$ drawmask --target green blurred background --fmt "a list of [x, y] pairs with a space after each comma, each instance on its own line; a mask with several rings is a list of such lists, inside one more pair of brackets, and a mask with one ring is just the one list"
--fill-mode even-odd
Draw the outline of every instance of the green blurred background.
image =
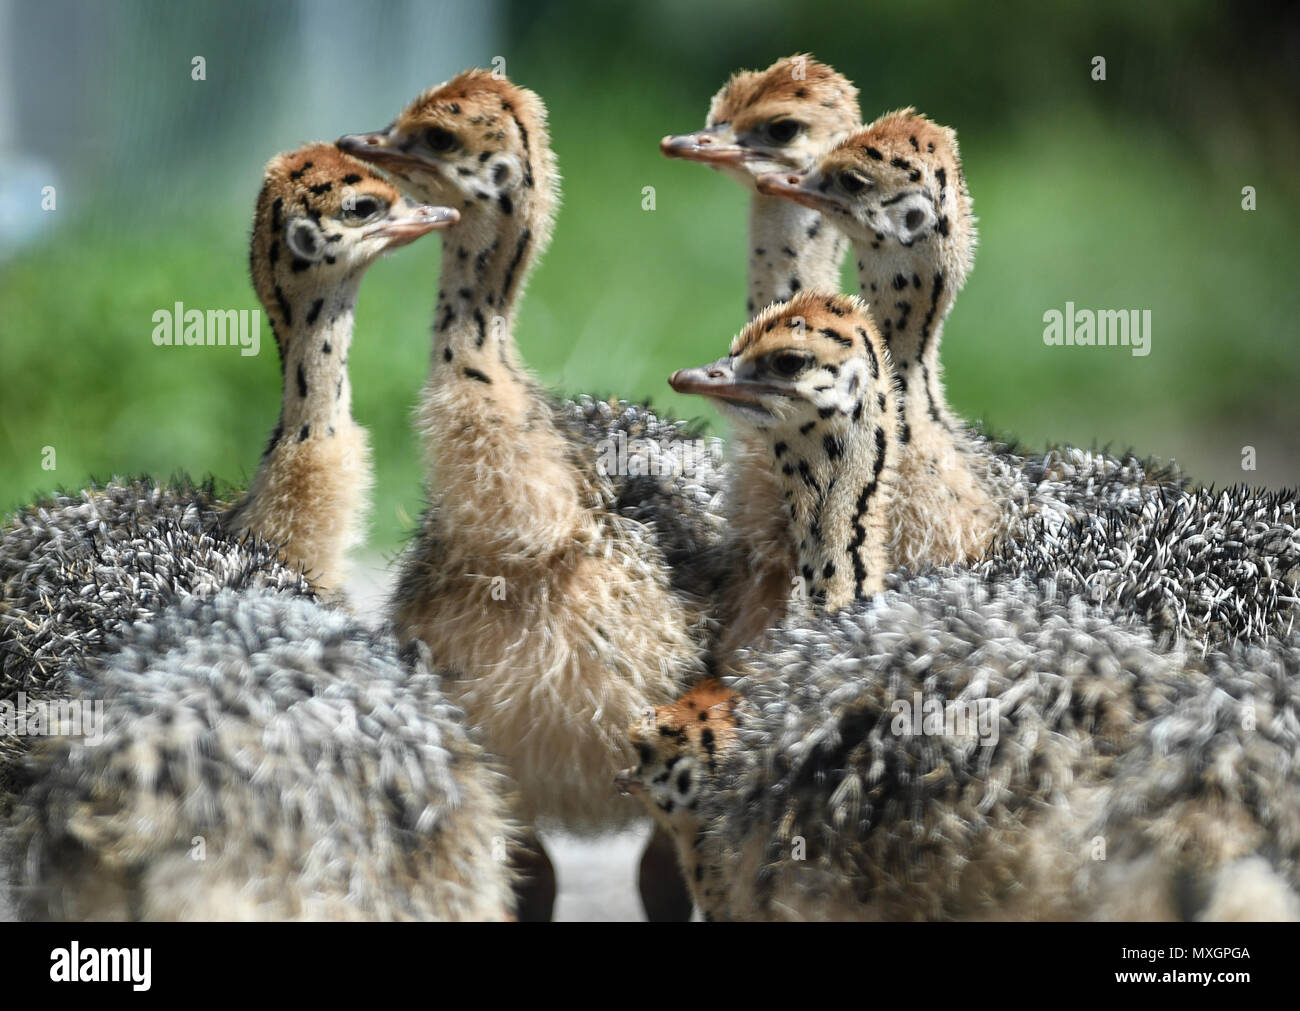
[[[650, 398], [671, 412], [698, 414], [701, 402], [671, 395], [664, 380], [672, 369], [713, 359], [743, 322], [746, 194], [719, 174], [659, 157], [658, 138], [702, 126], [710, 97], [731, 71], [807, 49], [858, 84], [866, 117], [909, 103], [958, 130], [982, 234], [976, 268], [949, 321], [943, 353], [951, 402], [960, 413], [1027, 441], [1126, 445], [1182, 463], [1199, 480], [1284, 485], [1300, 482], [1300, 304], [1295, 236], [1300, 225], [1300, 35], [1292, 6], [1186, 1], [1147, 7], [1107, 0], [1042, 10], [1040, 4], [814, 2], [466, 3], [221, 2], [181, 4], [0, 0], [0, 512], [42, 491], [116, 473], [209, 473], [245, 482], [277, 417], [279, 372], [268, 328], [256, 359], [222, 348], [155, 348], [151, 313], [180, 300], [192, 309], [254, 307], [244, 245], [262, 164], [278, 149], [386, 124], [417, 90], [501, 55], [509, 75], [547, 99], [565, 186], [555, 243], [531, 281], [518, 335], [524, 357], [557, 390]], [[362, 288], [352, 360], [356, 416], [373, 432], [378, 478], [370, 546], [391, 551], [420, 510], [422, 471], [409, 420], [424, 371], [439, 250], [428, 240], [376, 265]], [[1151, 309], [1154, 350], [1044, 347], [1042, 314], [1071, 300], [1080, 307]], [[40, 210], [42, 186], [57, 186], [57, 211]], [[190, 80], [192, 56], [205, 57], [207, 81]], [[1258, 210], [1242, 210], [1242, 187], [1255, 186]], [[1107, 58], [1106, 81], [1090, 79], [1095, 55]], [[57, 470], [41, 469], [43, 446], [56, 447]], [[1256, 447], [1257, 471], [1241, 470], [1245, 445]], [[642, 211], [642, 187], [656, 187], [656, 210]]]

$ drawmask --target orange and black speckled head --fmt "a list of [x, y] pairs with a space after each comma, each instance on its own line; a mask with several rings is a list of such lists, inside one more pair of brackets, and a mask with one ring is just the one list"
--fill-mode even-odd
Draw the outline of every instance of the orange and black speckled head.
[[971, 267], [976, 239], [975, 221], [954, 130], [939, 125], [909, 108], [882, 116], [826, 153], [811, 170], [803, 173], [772, 173], [758, 179], [758, 191], [818, 209], [858, 244], [887, 257], [928, 242], [938, 243], [939, 255], [927, 254], [926, 260], [941, 266], [952, 290], [961, 286]]
[[882, 589], [886, 569], [885, 528], [897, 463], [898, 393], [890, 355], [872, 320], [866, 303], [854, 296], [805, 292], [764, 309], [733, 341], [728, 356], [704, 367], [679, 371], [669, 380], [677, 392], [704, 394], [736, 424], [738, 431], [765, 442], [771, 475], [782, 494], [790, 544], [796, 549], [798, 570], [809, 596], [833, 610]]
[[499, 234], [510, 227], [529, 232], [524, 254], [534, 258], [548, 245], [558, 198], [559, 175], [549, 140], [546, 108], [539, 95], [487, 70], [470, 69], [420, 95], [385, 130], [341, 137], [339, 147], [384, 169], [415, 199], [457, 207], [464, 217], [463, 231], [473, 238]]
[[712, 99], [706, 128], [696, 133], [665, 137], [660, 146], [666, 156], [704, 163], [728, 172], [750, 187], [760, 174], [784, 170], [805, 171], [829, 148], [858, 128], [861, 121], [856, 88], [841, 74], [805, 53], [780, 59], [763, 71], [737, 71]]
[[267, 165], [256, 205], [250, 248], [250, 269], [254, 286], [274, 325], [278, 340], [309, 317], [312, 305], [329, 289], [357, 280], [366, 266], [384, 252], [410, 242], [429, 231], [454, 225], [459, 215], [445, 207], [429, 207], [411, 203], [368, 166], [327, 144], [314, 144], [275, 156]]
[[857, 88], [842, 74], [808, 54], [797, 54], [778, 60], [764, 71], [741, 71], [734, 74], [712, 100], [708, 120], [709, 127], [731, 122], [745, 132], [776, 113], [800, 109], [811, 123], [837, 130], [850, 129], [860, 123]]
[[674, 373], [669, 382], [677, 392], [705, 395], [733, 420], [773, 436], [810, 425], [821, 430], [838, 420], [855, 423], [880, 412], [887, 413], [893, 389], [889, 355], [864, 302], [856, 296], [808, 291], [763, 309], [733, 340], [727, 356], [711, 364]]
[[661, 819], [670, 819], [675, 815], [687, 816], [694, 810], [704, 779], [716, 773], [720, 756], [737, 742], [738, 696], [716, 679], [705, 679], [673, 703], [647, 711], [628, 733], [639, 764], [620, 773], [616, 780], [619, 790], [640, 796], [652, 814]]

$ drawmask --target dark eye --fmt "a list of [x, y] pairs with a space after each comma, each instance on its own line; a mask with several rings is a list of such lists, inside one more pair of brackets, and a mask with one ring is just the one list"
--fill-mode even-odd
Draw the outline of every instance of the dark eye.
[[647, 766], [652, 763], [654, 755], [652, 749], [647, 745], [643, 743], [638, 743], [636, 747], [639, 762], [642, 767]]
[[425, 139], [427, 144], [430, 149], [437, 152], [445, 152], [453, 150], [458, 144], [457, 137], [452, 132], [440, 127], [433, 127], [426, 130]]
[[904, 221], [905, 227], [910, 231], [914, 231], [920, 227], [924, 218], [924, 213], [916, 208], [907, 212]]
[[774, 356], [771, 362], [773, 370], [780, 375], [790, 377], [797, 375], [805, 369], [808, 363], [807, 357], [795, 352], [781, 352]]
[[854, 194], [861, 192], [868, 184], [866, 179], [858, 173], [853, 171], [842, 171], [838, 177], [838, 182], [841, 188], [847, 193]]
[[799, 121], [792, 119], [781, 119], [770, 123], [767, 128], [768, 137], [775, 143], [783, 145], [792, 141], [802, 131], [802, 125]]
[[387, 201], [373, 195], [360, 195], [343, 208], [342, 218], [346, 223], [354, 225], [362, 224], [375, 219], [387, 212], [389, 205]]

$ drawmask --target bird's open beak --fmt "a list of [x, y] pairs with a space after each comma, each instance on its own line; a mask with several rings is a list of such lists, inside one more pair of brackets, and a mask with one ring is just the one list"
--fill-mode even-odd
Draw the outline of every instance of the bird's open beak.
[[453, 208], [427, 205], [417, 205], [402, 217], [389, 217], [374, 228], [364, 233], [365, 238], [388, 238], [385, 249], [394, 249], [408, 244], [429, 232], [449, 228], [460, 220], [460, 213]]
[[835, 209], [843, 209], [843, 203], [835, 197], [805, 188], [806, 177], [795, 173], [776, 172], [764, 174], [758, 177], [755, 183], [758, 192], [765, 195], [782, 198], [815, 210], [824, 211]]
[[636, 774], [636, 769], [624, 769], [616, 775], [614, 783], [619, 792], [624, 795], [638, 795], [644, 791], [644, 785]]
[[696, 394], [711, 398], [762, 407], [760, 397], [765, 394], [784, 394], [786, 391], [768, 382], [746, 379], [735, 376], [730, 358], [723, 358], [709, 365], [679, 370], [669, 378], [669, 384], [677, 393]]
[[730, 144], [722, 143], [716, 135], [708, 129], [689, 134], [671, 135], [663, 138], [660, 145], [661, 153], [668, 157], [692, 161], [715, 166], [740, 165], [747, 157], [746, 149]]
[[341, 136], [336, 142], [336, 146], [346, 153], [381, 167], [399, 170], [427, 164], [423, 159], [400, 150], [391, 143], [390, 130]]

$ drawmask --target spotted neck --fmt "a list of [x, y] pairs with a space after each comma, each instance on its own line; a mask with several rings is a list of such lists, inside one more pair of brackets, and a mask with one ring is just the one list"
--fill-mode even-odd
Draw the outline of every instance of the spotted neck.
[[521, 218], [510, 218], [506, 226], [498, 230], [475, 228], [472, 221], [444, 234], [441, 276], [433, 325], [432, 378], [436, 384], [469, 382], [487, 385], [519, 382], [518, 357], [513, 337], [514, 317], [518, 294], [533, 256], [534, 232]]
[[784, 487], [791, 539], [796, 548], [798, 569], [808, 598], [832, 611], [881, 590], [887, 569], [888, 514], [893, 492], [892, 468], [896, 466], [893, 417], [884, 394], [864, 391], [862, 397], [878, 397], [874, 420], [865, 420], [861, 401], [850, 414], [837, 415], [825, 422], [805, 424], [796, 434], [773, 444], [772, 454]]
[[428, 515], [441, 532], [438, 543], [465, 558], [464, 565], [483, 566], [490, 557], [499, 565], [547, 565], [579, 543], [591, 530], [580, 475], [573, 466], [568, 443], [556, 426], [551, 401], [528, 373], [512, 337], [516, 306], [527, 272], [543, 243], [536, 238], [546, 233], [545, 213], [524, 219], [526, 205], [513, 207], [513, 216], [479, 216], [469, 207], [459, 226], [444, 234], [443, 267], [433, 328], [431, 372], [416, 416], [436, 507]]
[[[1001, 527], [1003, 513], [993, 492], [987, 454], [948, 407], [943, 390], [939, 350], [943, 326], [959, 286], [950, 279], [961, 275], [948, 266], [934, 237], [892, 257], [878, 256], [868, 243], [856, 249], [861, 291], [893, 359], [899, 401], [899, 484], [905, 491], [891, 508], [889, 549], [892, 565], [917, 570], [933, 565], [970, 563], [983, 555]], [[947, 250], [948, 259], [957, 251]]]
[[837, 292], [841, 289], [840, 268], [847, 243], [842, 233], [826, 224], [820, 212], [777, 198], [756, 194], [751, 198], [747, 314], [748, 319], [771, 302], [786, 300], [799, 291], [807, 289]]
[[366, 431], [352, 421], [347, 363], [352, 337], [355, 300], [360, 279], [359, 275], [343, 286], [293, 305], [277, 288], [277, 305], [267, 311], [274, 315], [283, 376], [281, 415], [246, 497], [232, 509], [225, 522], [227, 529], [237, 533], [253, 533], [281, 547], [288, 563], [302, 567], [317, 588], [328, 593], [340, 592], [345, 577], [348, 551], [363, 539], [367, 498], [372, 476]]
[[939, 350], [943, 327], [956, 295], [944, 272], [925, 256], [882, 257], [868, 245], [855, 247], [860, 290], [892, 356], [903, 414], [899, 437], [906, 446], [919, 431], [932, 430], [937, 434], [950, 435], [958, 426], [947, 405], [942, 384]]
[[303, 304], [291, 310], [285, 333], [276, 332], [284, 371], [280, 421], [281, 437], [301, 441], [331, 437], [340, 426], [351, 421], [351, 395], [347, 364], [352, 339], [356, 296], [359, 282], [359, 277], [347, 286], [336, 289], [322, 296], [304, 300]]

